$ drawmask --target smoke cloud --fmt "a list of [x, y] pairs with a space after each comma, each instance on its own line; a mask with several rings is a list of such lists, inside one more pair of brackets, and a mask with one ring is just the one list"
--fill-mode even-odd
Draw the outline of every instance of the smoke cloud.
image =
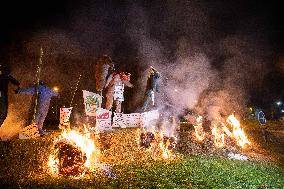
[[[17, 45], [11, 43], [9, 55], [12, 71], [15, 77], [20, 80], [22, 86], [28, 86], [36, 81], [35, 76], [40, 47], [44, 48], [44, 62], [42, 80], [47, 81], [50, 86], [59, 86], [61, 95], [57, 102], [58, 107], [69, 105], [79, 74], [83, 75], [74, 101], [75, 111], [83, 113], [82, 90], [95, 91], [94, 65], [97, 58], [103, 54], [109, 54], [117, 65], [124, 71], [131, 72], [134, 89], [125, 89], [126, 100], [123, 104], [127, 112], [133, 112], [140, 109], [143, 99], [149, 66], [155, 67], [162, 75], [160, 83], [161, 92], [158, 96], [160, 106], [168, 105], [176, 115], [183, 114], [185, 109], [192, 109], [201, 114], [207, 114], [210, 120], [235, 111], [242, 115], [251, 99], [250, 94], [260, 89], [265, 76], [269, 73], [267, 63], [270, 56], [270, 51], [267, 47], [265, 32], [260, 29], [264, 23], [261, 17], [254, 19], [249, 15], [236, 14], [239, 10], [231, 12], [223, 8], [226, 4], [198, 1], [141, 1], [117, 3], [85, 1], [85, 3], [77, 7], [73, 7], [73, 13], [63, 22], [55, 26], [45, 27], [26, 35]], [[31, 101], [25, 101], [31, 97], [9, 94], [16, 97], [10, 98], [9, 118], [27, 114]], [[25, 107], [23, 111], [19, 110], [20, 106]], [[235, 20], [230, 18], [236, 16]]]

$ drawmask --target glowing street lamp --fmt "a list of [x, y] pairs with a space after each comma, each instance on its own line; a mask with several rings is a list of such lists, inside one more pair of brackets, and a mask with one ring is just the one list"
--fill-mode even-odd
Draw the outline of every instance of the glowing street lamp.
[[279, 107], [282, 103], [281, 101], [277, 101], [276, 103]]

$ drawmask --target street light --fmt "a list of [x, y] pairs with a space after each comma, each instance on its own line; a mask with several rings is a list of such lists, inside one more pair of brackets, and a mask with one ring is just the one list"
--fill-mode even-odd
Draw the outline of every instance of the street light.
[[277, 101], [276, 103], [279, 107], [282, 103], [281, 101]]

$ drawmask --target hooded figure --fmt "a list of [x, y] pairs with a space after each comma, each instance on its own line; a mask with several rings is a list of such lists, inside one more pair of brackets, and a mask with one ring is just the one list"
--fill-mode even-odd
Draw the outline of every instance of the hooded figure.
[[153, 107], [155, 104], [155, 92], [158, 92], [159, 94], [159, 90], [158, 81], [160, 77], [160, 73], [155, 69], [151, 66], [149, 73], [149, 75], [147, 81], [146, 89], [145, 93], [144, 102], [142, 109], [144, 111], [146, 111], [147, 108], [149, 103], [151, 102]]
[[53, 90], [48, 87], [42, 82], [40, 82], [38, 86], [36, 85], [33, 86], [28, 88], [25, 88], [17, 90], [17, 93], [22, 94], [36, 94], [38, 90], [37, 103], [36, 111], [35, 120], [34, 120], [38, 128], [39, 132], [41, 136], [45, 135], [45, 133], [42, 129], [44, 121], [47, 115], [50, 104], [51, 98], [54, 96], [58, 96], [58, 93], [53, 91]]
[[109, 71], [109, 69], [113, 69], [114, 66], [111, 59], [108, 55], [103, 55], [96, 63], [95, 68], [95, 72], [96, 86], [96, 90], [101, 93], [106, 83], [106, 79]]
[[106, 83], [105, 88], [107, 88], [106, 101], [106, 109], [109, 110], [112, 108], [113, 102], [114, 100], [116, 108], [115, 112], [120, 113], [121, 111], [121, 104], [124, 100], [124, 94], [123, 96], [124, 90], [124, 85], [128, 86], [129, 87], [133, 87], [133, 86], [130, 82], [130, 74], [126, 74], [123, 72], [113, 72], [108, 78]]
[[3, 65], [1, 63], [0, 66], [0, 126], [2, 125], [7, 116], [8, 110], [8, 86], [9, 82], [10, 82], [15, 85], [19, 87], [20, 83], [11, 75], [9, 69]]

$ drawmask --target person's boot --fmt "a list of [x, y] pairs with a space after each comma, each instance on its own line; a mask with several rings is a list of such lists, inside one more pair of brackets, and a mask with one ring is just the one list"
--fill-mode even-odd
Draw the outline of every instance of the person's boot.
[[41, 137], [45, 136], [46, 133], [45, 132], [42, 128], [38, 128], [39, 133]]

